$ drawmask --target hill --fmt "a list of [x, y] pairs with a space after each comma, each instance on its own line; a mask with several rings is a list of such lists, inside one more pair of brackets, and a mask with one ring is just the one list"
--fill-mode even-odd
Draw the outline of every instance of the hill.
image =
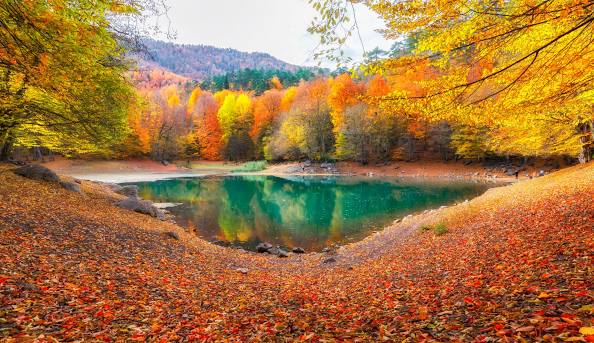
[[256, 52], [252, 53], [244, 52], [228, 48], [220, 48], [204, 45], [198, 45], [178, 44], [147, 39], [144, 43], [148, 49], [149, 55], [142, 58], [140, 62], [141, 66], [147, 66], [156, 65], [174, 73], [198, 81], [202, 81], [214, 76], [245, 69], [278, 70], [282, 70], [294, 72], [302, 68], [298, 66], [284, 62], [266, 53]]

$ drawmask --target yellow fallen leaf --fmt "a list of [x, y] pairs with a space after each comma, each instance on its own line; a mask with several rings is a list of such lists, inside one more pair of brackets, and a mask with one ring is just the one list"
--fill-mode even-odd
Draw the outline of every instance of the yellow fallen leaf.
[[586, 335], [594, 335], [594, 327], [581, 327], [579, 331], [581, 334]]
[[539, 299], [543, 299], [552, 297], [547, 293], [545, 292], [541, 292], [538, 296]]

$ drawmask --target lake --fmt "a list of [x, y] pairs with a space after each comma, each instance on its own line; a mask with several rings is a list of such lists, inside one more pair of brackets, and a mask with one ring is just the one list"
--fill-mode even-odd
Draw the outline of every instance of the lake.
[[193, 178], [183, 178], [133, 183], [139, 186], [141, 197], [156, 202], [183, 203], [168, 209], [175, 217], [177, 223], [207, 240], [220, 240], [252, 250], [259, 242], [267, 242], [289, 248], [301, 247], [308, 251], [318, 251], [333, 244], [343, 244], [360, 240], [391, 223], [395, 219], [417, 212], [470, 199], [483, 193], [494, 184], [465, 181], [412, 181], [399, 178], [383, 178], [332, 176], [299, 176], [283, 177], [259, 176], [224, 176]]

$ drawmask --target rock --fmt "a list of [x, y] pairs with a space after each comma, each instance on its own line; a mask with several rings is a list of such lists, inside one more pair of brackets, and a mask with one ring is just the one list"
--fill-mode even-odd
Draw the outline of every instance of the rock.
[[256, 247], [256, 251], [259, 253], [261, 253], [270, 252], [268, 251], [274, 247], [271, 244], [267, 243], [259, 243]]
[[540, 170], [538, 176], [545, 176], [545, 171], [544, 170]]
[[159, 209], [165, 209], [175, 207], [182, 205], [184, 204], [182, 203], [153, 203], [153, 207], [154, 206]]
[[306, 160], [305, 162], [304, 160], [303, 166], [306, 167], [311, 167], [312, 165], [312, 161], [310, 160]]
[[277, 254], [279, 258], [284, 258], [289, 257], [289, 256], [288, 252], [282, 249], [278, 249], [278, 253]]
[[332, 250], [328, 247], [326, 247], [322, 249], [322, 252], [327, 253], [331, 251]]
[[273, 247], [269, 249], [268, 249], [267, 253], [271, 254], [272, 255], [278, 255], [280, 250], [280, 248], [278, 247]]
[[125, 186], [119, 186], [122, 187], [118, 190], [114, 192], [125, 196], [134, 198], [138, 198], [138, 194], [139, 190], [138, 186], [134, 185], [129, 185]]
[[330, 257], [325, 259], [324, 258], [323, 263], [327, 264], [328, 263], [335, 263], [336, 261], [337, 260], [333, 257]]
[[81, 189], [79, 184], [73, 182], [61, 181], [59, 183], [63, 188], [72, 192], [81, 193], [82, 193]]
[[239, 272], [243, 274], [247, 274], [248, 273], [248, 269], [246, 268], [237, 268], [236, 270]]
[[169, 231], [165, 233], [167, 237], [177, 240], [181, 239], [180, 238], [178, 234], [176, 232], [172, 231]]
[[327, 162], [322, 162], [324, 163], [321, 163], [320, 167], [324, 169], [332, 168], [335, 166], [331, 163]]
[[126, 209], [140, 213], [149, 215], [153, 217], [157, 218], [161, 220], [165, 220], [165, 214], [160, 210], [153, 206], [152, 202], [148, 200], [142, 200], [134, 198], [127, 198], [117, 203], [117, 206]]
[[215, 240], [211, 242], [213, 243], [211, 244], [213, 244], [220, 246], [227, 247], [231, 244], [229, 242], [222, 240]]
[[73, 179], [75, 183], [80, 184], [82, 184], [82, 180], [75, 178]]
[[305, 250], [303, 248], [299, 247], [296, 247], [292, 249], [292, 252], [297, 254], [301, 254], [305, 253]]
[[167, 166], [171, 163], [169, 161], [165, 160], [161, 161], [161, 163], [165, 166]]
[[304, 171], [303, 167], [298, 165], [297, 166], [293, 166], [287, 167], [286, 172], [287, 173], [300, 173]]
[[51, 170], [43, 166], [36, 164], [29, 164], [14, 170], [14, 173], [21, 176], [31, 179], [35, 180], [51, 182], [59, 182], [60, 180], [57, 174]]
[[117, 193], [119, 191], [123, 188], [122, 186], [114, 183], [106, 183], [106, 184], [112, 191]]

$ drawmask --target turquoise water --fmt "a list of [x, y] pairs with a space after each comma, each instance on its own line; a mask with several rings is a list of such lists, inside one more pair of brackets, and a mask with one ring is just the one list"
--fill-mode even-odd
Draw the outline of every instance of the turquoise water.
[[301, 247], [309, 251], [318, 251], [334, 243], [342, 244], [359, 240], [389, 224], [395, 219], [420, 211], [469, 199], [481, 194], [489, 188], [489, 184], [470, 182], [413, 182], [395, 178], [337, 177], [304, 176], [293, 177], [259, 176], [223, 176], [200, 178], [185, 178], [138, 183], [141, 197], [158, 202], [184, 203], [169, 209], [175, 216], [176, 222], [208, 240], [220, 240], [252, 250], [261, 241], [288, 247]]

